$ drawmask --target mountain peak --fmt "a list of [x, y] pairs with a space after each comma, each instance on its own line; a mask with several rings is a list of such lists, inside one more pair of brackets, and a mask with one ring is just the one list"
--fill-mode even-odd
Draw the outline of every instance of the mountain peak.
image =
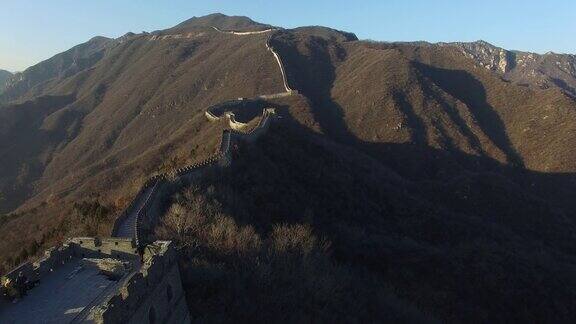
[[184, 31], [201, 27], [216, 27], [225, 30], [234, 30], [247, 31], [262, 30], [271, 27], [270, 25], [257, 22], [254, 21], [248, 17], [244, 16], [230, 16], [220, 13], [214, 13], [208, 15], [197, 17], [193, 17], [181, 23], [170, 29], [172, 31]]
[[496, 48], [498, 47], [494, 45], [487, 41], [481, 39], [470, 43], [475, 44], [489, 47]]
[[91, 38], [90, 38], [87, 43], [97, 42], [108, 41], [111, 39], [104, 36], [95, 36]]

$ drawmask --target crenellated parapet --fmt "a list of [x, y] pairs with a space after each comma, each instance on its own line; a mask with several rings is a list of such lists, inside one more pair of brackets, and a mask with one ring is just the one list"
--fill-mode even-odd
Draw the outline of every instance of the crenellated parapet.
[[15, 282], [18, 277], [22, 276], [32, 283], [38, 281], [58, 267], [68, 262], [76, 255], [75, 247], [70, 244], [66, 243], [62, 245], [63, 246], [51, 248], [45, 251], [43, 256], [38, 260], [34, 262], [25, 262], [15, 268], [1, 277], [2, 289], [6, 287], [8, 282]]
[[[114, 281], [109, 281], [108, 287], [87, 304], [82, 311], [73, 317], [71, 322], [122, 323], [189, 323], [190, 319], [178, 267], [178, 256], [170, 241], [157, 241], [144, 247], [140, 252], [134, 240], [122, 238], [77, 237], [67, 240], [63, 245], [47, 250], [42, 258], [36, 262], [23, 264], [2, 277], [2, 289], [8, 289], [16, 282], [17, 277], [25, 278], [29, 294], [22, 294], [23, 299], [33, 295], [35, 290], [46, 284], [58, 287], [64, 287], [76, 271], [88, 271], [79, 268], [70, 274], [69, 263], [74, 267], [84, 264], [81, 268], [92, 266], [94, 261], [119, 260], [130, 266]], [[10, 303], [1, 302], [0, 307], [9, 307]], [[35, 311], [41, 310], [46, 306], [36, 305]], [[58, 298], [58, 291], [54, 291], [54, 298]], [[41, 303], [51, 301], [33, 299]], [[55, 279], [60, 281], [54, 285]]]
[[231, 136], [232, 136], [240, 141], [253, 142], [256, 140], [268, 130], [272, 119], [275, 115], [275, 108], [267, 108], [263, 110], [262, 116], [257, 126], [248, 132], [237, 131], [235, 130], [231, 131]]
[[138, 254], [137, 245], [134, 239], [130, 238], [108, 238], [86, 237], [69, 238], [65, 244], [69, 245], [73, 247], [74, 255], [78, 257], [86, 257], [90, 258], [95, 257], [108, 257], [126, 260], [135, 258]]
[[241, 130], [247, 127], [249, 123], [245, 123], [239, 122], [235, 119], [235, 114], [232, 112], [226, 112], [225, 114], [229, 120], [229, 124], [232, 129], [235, 130]]
[[92, 315], [96, 323], [189, 323], [190, 320], [183, 290], [181, 286], [180, 276], [177, 264], [177, 256], [169, 241], [157, 241], [145, 247], [144, 261], [139, 271], [130, 276], [125, 282], [125, 284], [112, 295], [107, 298], [97, 307], [93, 310]]
[[14, 283], [19, 276], [24, 278], [31, 283], [39, 282], [45, 277], [60, 267], [70, 262], [76, 258], [98, 258], [107, 257], [128, 260], [137, 258], [137, 251], [135, 242], [131, 239], [119, 238], [109, 238], [103, 239], [91, 237], [80, 237], [68, 239], [65, 243], [60, 246], [51, 248], [45, 251], [43, 256], [35, 262], [26, 262], [1, 277], [2, 289], [8, 286], [8, 282]]

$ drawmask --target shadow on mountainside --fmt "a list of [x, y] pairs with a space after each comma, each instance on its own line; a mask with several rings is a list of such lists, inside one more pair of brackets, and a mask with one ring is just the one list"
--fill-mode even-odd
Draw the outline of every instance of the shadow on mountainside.
[[[233, 166], [242, 184], [235, 189], [250, 188], [251, 205], [224, 209], [240, 224], [254, 227], [260, 235], [268, 235], [252, 214], [259, 214], [271, 223], [284, 223], [296, 217], [297, 221], [312, 222], [314, 231], [329, 238], [334, 244], [333, 257], [340, 262], [365, 267], [382, 275], [406, 297], [443, 318], [453, 320], [544, 320], [552, 318], [566, 320], [576, 314], [567, 297], [576, 283], [573, 279], [566, 287], [563, 282], [576, 267], [573, 204], [567, 199], [576, 182], [575, 174], [553, 174], [523, 170], [523, 162], [507, 137], [503, 122], [486, 100], [486, 93], [481, 83], [466, 72], [445, 70], [419, 65], [420, 70], [446, 92], [468, 105], [481, 129], [506, 156], [510, 167], [484, 155], [469, 155], [457, 150], [438, 150], [425, 145], [425, 127], [403, 95], [394, 94], [394, 100], [400, 107], [413, 131], [411, 144], [373, 143], [360, 140], [350, 132], [344, 120], [344, 110], [330, 96], [335, 77], [335, 68], [324, 40], [312, 39], [306, 43], [305, 55], [282, 43], [294, 41], [289, 34], [280, 42], [273, 43], [283, 58], [291, 85], [310, 100], [312, 112], [323, 133], [332, 140], [351, 147], [327, 144], [340, 153], [333, 156], [316, 152], [322, 144], [305, 143], [304, 137], [319, 138], [316, 134], [287, 119], [297, 130], [282, 140], [287, 142], [296, 133], [306, 134], [288, 151], [269, 152], [271, 148], [287, 147], [266, 137], [261, 140], [265, 146], [260, 152], [277, 163], [260, 167], [241, 163]], [[479, 141], [453, 108], [446, 111], [472, 146], [482, 153]], [[358, 155], [358, 151], [367, 153], [355, 167], [346, 166], [346, 156]], [[543, 285], [535, 285], [531, 277], [557, 276]], [[275, 175], [292, 174], [276, 184], [269, 179]], [[304, 193], [288, 193], [284, 186]], [[301, 145], [314, 146], [309, 150], [295, 148]], [[541, 307], [541, 300], [549, 302], [548, 307]], [[425, 89], [430, 95], [439, 95], [431, 89]], [[534, 254], [539, 249], [547, 250], [542, 255]], [[240, 214], [243, 207], [250, 212]], [[320, 138], [316, 143], [328, 143]], [[297, 162], [297, 156], [307, 157]], [[285, 168], [295, 168], [291, 173]]]
[[[350, 133], [345, 123], [343, 109], [331, 99], [331, 89], [336, 77], [335, 68], [332, 62], [333, 58], [329, 55], [329, 42], [325, 39], [317, 37], [311, 37], [306, 45], [307, 55], [302, 54], [292, 46], [298, 36], [288, 33], [279, 33], [269, 41], [273, 47], [278, 51], [283, 60], [289, 84], [309, 99], [312, 103], [314, 117], [324, 133], [334, 139], [344, 142], [353, 142], [353, 137]], [[334, 54], [336, 59], [345, 60], [345, 50], [337, 48]]]
[[[427, 179], [453, 182], [454, 174], [470, 172], [497, 172], [502, 177], [507, 177], [525, 190], [544, 198], [568, 211], [576, 205], [570, 197], [570, 189], [575, 187], [576, 182], [573, 174], [559, 174], [553, 177], [542, 177], [536, 172], [528, 172], [523, 167], [522, 157], [516, 152], [507, 135], [503, 122], [493, 108], [486, 102], [486, 92], [482, 84], [467, 72], [445, 70], [414, 62], [424, 77], [430, 78], [442, 89], [467, 105], [484, 134], [504, 153], [512, 167], [504, 167], [497, 161], [484, 154], [480, 141], [455, 109], [435, 90], [430, 87], [428, 82], [421, 82], [424, 93], [438, 102], [474, 150], [479, 156], [468, 155], [448, 144], [447, 150], [436, 150], [428, 146], [426, 140], [426, 126], [401, 91], [397, 91], [392, 94], [394, 102], [405, 117], [411, 132], [411, 144], [378, 143], [363, 141], [350, 132], [344, 118], [344, 109], [332, 99], [331, 92], [336, 78], [335, 63], [346, 59], [346, 54], [341, 44], [330, 43], [327, 39], [316, 37], [309, 37], [302, 41], [296, 33], [276, 33], [270, 42], [283, 59], [289, 83], [310, 101], [312, 114], [324, 134], [331, 139], [356, 148], [388, 166], [407, 179], [418, 180]], [[305, 48], [296, 48], [298, 43]]]
[[[401, 158], [413, 159], [415, 155], [437, 156], [440, 174], [444, 163], [450, 164], [450, 181], [407, 181], [386, 165], [345, 145], [338, 144], [304, 127], [292, 118], [288, 107], [276, 106], [282, 118], [275, 122], [267, 134], [251, 145], [241, 145], [236, 158], [230, 167], [209, 172], [201, 180], [173, 194], [170, 203], [181, 205], [190, 223], [191, 235], [176, 236], [185, 241], [190, 239], [182, 272], [193, 310], [211, 317], [228, 305], [227, 311], [250, 321], [278, 320], [282, 315], [268, 305], [274, 299], [290, 312], [311, 320], [341, 318], [371, 321], [385, 319], [383, 304], [396, 311], [410, 303], [412, 314], [428, 314], [446, 321], [544, 321], [551, 318], [561, 321], [571, 319], [576, 312], [571, 302], [576, 296], [576, 280], [571, 276], [576, 267], [573, 244], [576, 226], [566, 215], [503, 176], [516, 169], [481, 157], [462, 154], [458, 158], [436, 149], [407, 144], [378, 144], [379, 148]], [[473, 165], [491, 163], [494, 171], [472, 172], [461, 167], [460, 160]], [[529, 178], [539, 182], [566, 175], [531, 173]], [[311, 305], [307, 314], [301, 312], [302, 305]], [[391, 291], [398, 298], [389, 303]], [[322, 287], [314, 285], [318, 280], [325, 283]], [[322, 242], [331, 242], [319, 251]], [[314, 295], [305, 294], [311, 290], [317, 290]], [[264, 282], [258, 286], [249, 282]]]
[[[439, 150], [426, 145], [425, 126], [402, 93], [395, 94], [393, 99], [407, 117], [408, 126], [414, 129], [413, 143], [405, 144], [365, 142], [355, 137], [347, 128], [342, 108], [329, 97], [335, 76], [334, 65], [316, 62], [328, 58], [319, 52], [308, 57], [293, 53], [299, 61], [287, 60], [287, 71], [298, 66], [306, 72], [307, 64], [315, 66], [313, 73], [305, 76], [289, 73], [299, 91], [310, 100], [312, 114], [324, 133], [320, 135], [298, 123], [289, 106], [262, 104], [275, 107], [282, 117], [253, 145], [241, 145], [232, 166], [208, 172], [195, 184], [180, 184], [169, 194], [164, 206], [167, 215], [186, 215], [188, 230], [174, 231], [166, 221], [159, 228], [158, 238], [171, 238], [183, 245], [182, 274], [192, 311], [208, 321], [221, 316], [255, 322], [287, 320], [282, 314], [290, 313], [293, 319], [326, 320], [345, 319], [364, 321], [383, 320], [385, 306], [401, 318], [426, 314], [449, 321], [544, 321], [548, 319], [568, 320], [576, 314], [571, 302], [575, 298], [576, 282], [572, 275], [576, 267], [574, 244], [576, 229], [566, 204], [549, 203], [559, 191], [566, 197], [576, 178], [573, 174], [542, 174], [503, 164], [486, 156], [469, 155], [457, 150]], [[271, 299], [281, 304], [285, 312], [277, 312], [269, 304]], [[452, 111], [452, 116], [462, 128], [466, 126]], [[322, 40], [310, 46], [327, 46]], [[233, 106], [233, 111], [240, 114], [242, 109]], [[246, 110], [248, 119], [255, 112]], [[474, 142], [478, 139], [469, 135], [468, 140]], [[326, 282], [321, 288], [316, 282]], [[325, 242], [331, 243], [317, 250]]]
[[415, 112], [413, 107], [410, 103], [406, 98], [404, 94], [400, 92], [395, 92], [392, 97], [395, 103], [406, 118], [407, 125], [411, 132], [411, 142], [417, 145], [427, 145], [426, 134], [426, 126], [422, 120]]
[[479, 139], [469, 127], [466, 122], [459, 113], [456, 108], [446, 102], [446, 100], [431, 86], [430, 86], [428, 82], [420, 82], [422, 89], [426, 95], [430, 96], [433, 99], [440, 104], [444, 112], [446, 112], [450, 119], [458, 129], [459, 132], [465, 137], [467, 141], [469, 146], [474, 149], [475, 152], [479, 154], [484, 155], [481, 143]]
[[[303, 95], [310, 100], [312, 112], [323, 133], [333, 140], [343, 144], [349, 144], [372, 156], [382, 162], [393, 165], [395, 170], [404, 176], [412, 179], [424, 176], [433, 177], [437, 169], [432, 165], [422, 165], [418, 161], [430, 159], [435, 160], [438, 152], [431, 153], [427, 148], [426, 126], [402, 92], [396, 91], [391, 95], [395, 104], [405, 117], [410, 130], [412, 143], [406, 146], [413, 155], [413, 160], [399, 163], [397, 158], [391, 154], [389, 146], [384, 146], [377, 143], [363, 141], [351, 133], [344, 118], [344, 109], [332, 99], [331, 93], [336, 77], [335, 68], [333, 61], [344, 60], [346, 55], [343, 49], [338, 47], [334, 49], [329, 47], [336, 46], [324, 39], [312, 37], [306, 40], [304, 49], [296, 49], [296, 36], [292, 34], [284, 34], [280, 33], [271, 40], [271, 44], [278, 50], [283, 59], [286, 69], [289, 83]], [[489, 129], [493, 129], [497, 135], [491, 136], [499, 147], [504, 147], [503, 152], [514, 152], [506, 155], [513, 160], [521, 160], [511, 147], [500, 120], [490, 107], [490, 113], [477, 113], [477, 117], [482, 119], [483, 130], [489, 135]], [[478, 139], [454, 109], [449, 106], [433, 89], [424, 89], [430, 96], [438, 98], [450, 117], [468, 140], [472, 147], [483, 153]], [[469, 161], [471, 166], [476, 165], [478, 161]], [[489, 162], [487, 167], [492, 168], [493, 163]], [[458, 150], [448, 150], [457, 154]], [[487, 125], [493, 122], [498, 126]], [[482, 86], [476, 81], [476, 86]], [[485, 93], [481, 97], [485, 100]], [[490, 161], [489, 157], [484, 162]]]
[[[181, 269], [191, 312], [202, 321], [289, 322], [414, 322], [414, 318], [436, 317], [447, 322], [569, 322], [576, 314], [575, 248], [576, 227], [566, 201], [551, 203], [558, 192], [569, 193], [576, 183], [574, 174], [545, 174], [503, 164], [486, 156], [476, 156], [456, 150], [440, 150], [426, 145], [426, 127], [402, 92], [395, 93], [393, 99], [405, 116], [413, 132], [410, 144], [378, 143], [363, 141], [350, 132], [344, 119], [344, 109], [330, 97], [336, 73], [332, 60], [345, 59], [345, 53], [329, 46], [328, 40], [312, 37], [306, 44], [305, 55], [281, 42], [272, 41], [284, 60], [290, 84], [311, 102], [311, 112], [324, 134], [319, 134], [300, 124], [290, 106], [275, 105], [281, 117], [255, 144], [240, 145], [230, 166], [223, 169], [215, 168], [193, 183], [175, 183], [165, 202], [166, 215], [157, 230], [157, 238], [172, 239], [181, 245]], [[486, 96], [474, 81], [464, 76], [463, 80], [478, 92], [481, 104], [469, 108], [475, 112], [484, 132], [497, 128], [491, 138], [512, 160], [515, 154], [497, 116], [491, 108], [484, 106]], [[459, 128], [467, 129], [456, 111], [448, 112]], [[479, 144], [468, 128], [468, 141]], [[289, 43], [295, 35], [281, 34]]]
[[423, 74], [431, 79], [437, 85], [449, 94], [467, 105], [481, 129], [500, 150], [506, 154], [508, 162], [517, 167], [525, 167], [521, 157], [516, 151], [509, 139], [506, 133], [505, 126], [495, 110], [487, 101], [485, 88], [480, 81], [466, 71], [437, 68], [432, 66], [416, 62], [412, 64], [420, 70]]

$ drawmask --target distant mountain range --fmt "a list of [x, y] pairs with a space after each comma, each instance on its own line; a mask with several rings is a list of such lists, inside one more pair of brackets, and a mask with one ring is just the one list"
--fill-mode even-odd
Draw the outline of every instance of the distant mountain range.
[[511, 51], [500, 48], [483, 41], [469, 43], [456, 43], [446, 44], [449, 46], [456, 46], [467, 56], [473, 59], [481, 66], [485, 68], [498, 73], [508, 80], [520, 85], [534, 85], [543, 89], [554, 87], [558, 87], [572, 96], [576, 96], [576, 55], [568, 54], [558, 54], [550, 52], [543, 55], [533, 53], [517, 51]]
[[[500, 74], [504, 79], [522, 86], [528, 86], [546, 89], [552, 87], [559, 88], [572, 96], [576, 96], [576, 55], [570, 54], [558, 54], [550, 52], [543, 55], [527, 52], [507, 50], [493, 45], [485, 41], [444, 43], [433, 44], [424, 42], [400, 42], [388, 44], [413, 44], [417, 46], [445, 46], [456, 47], [466, 56], [472, 59], [480, 66]], [[105, 50], [135, 35], [131, 32], [117, 39], [111, 39], [99, 36], [59, 54], [28, 69], [22, 73], [11, 74], [7, 71], [0, 71], [0, 84], [7, 82], [6, 87], [11, 91], [0, 99], [5, 102], [18, 97], [42, 82], [56, 78], [64, 78], [77, 72], [90, 67], [102, 57]], [[274, 26], [255, 22], [247, 17], [230, 17], [218, 14], [199, 17], [194, 17], [173, 27], [166, 30], [152, 32], [152, 34], [173, 34], [184, 33], [203, 27], [219, 26], [225, 30], [263, 30]]]
[[507, 50], [493, 45], [485, 41], [468, 42], [430, 43], [421, 41], [417, 42], [389, 42], [385, 44], [395, 44], [399, 45], [406, 44], [423, 47], [436, 47], [441, 46], [454, 47], [460, 50], [462, 54], [471, 59], [479, 66], [499, 74], [503, 79], [514, 83], [521, 86], [531, 87], [535, 87], [543, 89], [554, 88], [559, 88], [572, 96], [576, 96], [576, 85], [574, 81], [576, 78], [576, 55], [572, 54], [559, 54], [551, 52], [544, 54]]
[[42, 93], [42, 88], [34, 90], [35, 87], [41, 85], [43, 82], [59, 80], [75, 74], [90, 67], [101, 59], [104, 54], [104, 50], [115, 41], [104, 37], [95, 37], [87, 42], [76, 46], [51, 58], [31, 67], [20, 73], [16, 73], [7, 80], [6, 91], [0, 100], [6, 101], [18, 98], [30, 91], [32, 96], [37, 93]]
[[[165, 201], [189, 219], [210, 227], [182, 249], [182, 267], [194, 313], [207, 322], [241, 318], [248, 322], [414, 322], [417, 317], [447, 322], [569, 322], [576, 318], [576, 251], [576, 79], [574, 55], [535, 54], [505, 50], [481, 41], [471, 43], [377, 42], [358, 40], [353, 33], [317, 26], [286, 29], [255, 22], [248, 18], [216, 14], [190, 19], [169, 29], [137, 34], [128, 33], [116, 40], [98, 36], [10, 77], [0, 100], [0, 211], [10, 215], [0, 217], [0, 268], [4, 270], [70, 235], [107, 235], [117, 212], [124, 208], [148, 177], [202, 160], [216, 151], [226, 122], [207, 122], [206, 108], [224, 101], [285, 92], [280, 62], [289, 86], [299, 94], [256, 102], [245, 101], [229, 109], [243, 122], [252, 122], [264, 107], [274, 107], [279, 116], [259, 141], [237, 147], [232, 164], [177, 195], [167, 191]], [[77, 209], [80, 202], [106, 206], [111, 214], [91, 219]], [[298, 234], [281, 230], [288, 225], [300, 225]], [[242, 265], [242, 279], [230, 264]], [[322, 245], [321, 252], [305, 247]]]

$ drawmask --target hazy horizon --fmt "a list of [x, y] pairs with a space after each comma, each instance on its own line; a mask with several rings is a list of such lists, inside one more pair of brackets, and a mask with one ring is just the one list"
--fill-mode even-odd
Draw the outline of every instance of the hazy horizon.
[[194, 16], [201, 16], [218, 12], [228, 15], [238, 15], [247, 16], [256, 21], [286, 28], [309, 25], [320, 25], [355, 33], [359, 38], [390, 42], [401, 41], [452, 42], [459, 41], [466, 42], [482, 40], [503, 48], [542, 54], [548, 52], [576, 54], [576, 44], [563, 35], [576, 33], [576, 21], [571, 17], [576, 8], [576, 4], [563, 0], [552, 1], [544, 5], [513, 1], [502, 3], [492, 0], [478, 4], [462, 3], [447, 0], [430, 3], [421, 0], [415, 1], [381, 3], [374, 1], [367, 1], [358, 6], [346, 1], [321, 1], [310, 3], [298, 0], [287, 3], [272, 1], [256, 1], [246, 4], [226, 0], [215, 4], [193, 4], [178, 0], [164, 3], [127, 3], [117, 4], [107, 0], [96, 3], [77, 3], [68, 0], [50, 3], [33, 0], [25, 3], [8, 1], [1, 3], [0, 28], [11, 32], [0, 35], [0, 69], [16, 72], [21, 71], [87, 40], [95, 36], [118, 37], [128, 32], [151, 31], [168, 28]]

